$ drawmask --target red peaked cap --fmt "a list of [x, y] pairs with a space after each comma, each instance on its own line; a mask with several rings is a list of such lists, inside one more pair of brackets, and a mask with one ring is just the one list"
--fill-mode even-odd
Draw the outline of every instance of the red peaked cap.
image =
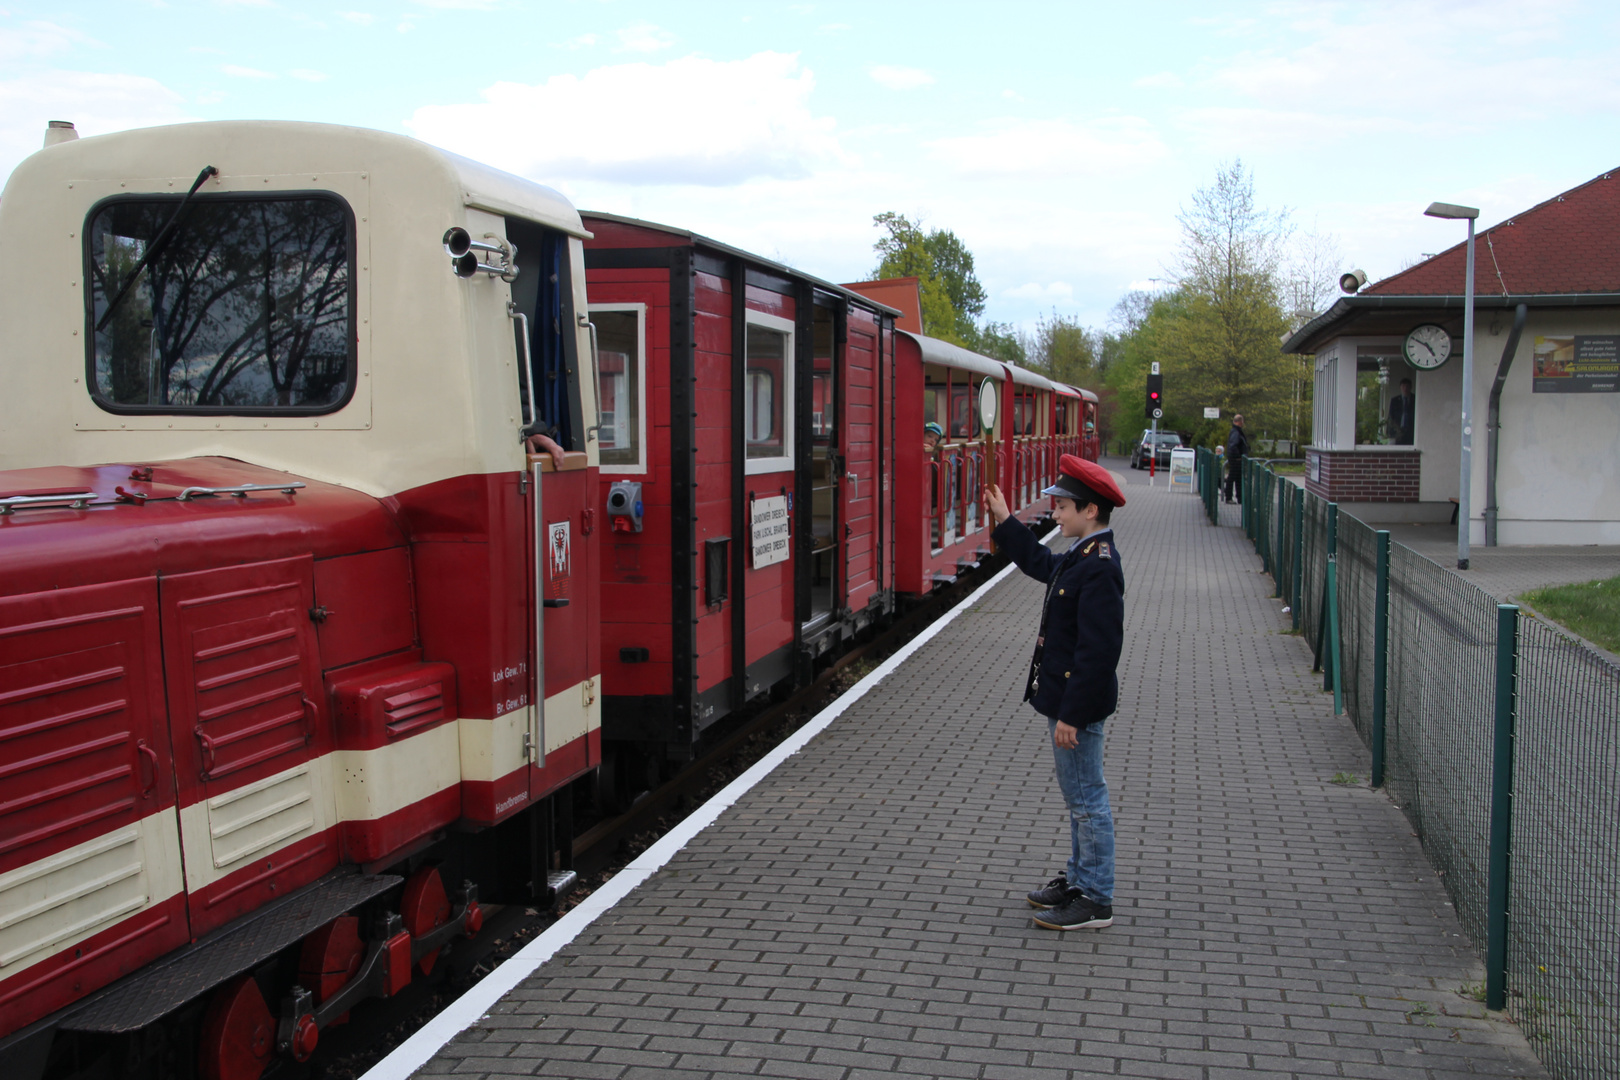
[[1054, 484], [1044, 489], [1042, 494], [1110, 504], [1115, 507], [1123, 507], [1126, 501], [1117, 483], [1110, 472], [1099, 465], [1071, 454], [1063, 454], [1059, 460], [1060, 475]]

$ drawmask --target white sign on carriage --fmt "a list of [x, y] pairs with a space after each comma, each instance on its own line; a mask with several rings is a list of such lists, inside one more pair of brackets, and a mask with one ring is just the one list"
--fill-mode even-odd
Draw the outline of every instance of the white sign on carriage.
[[779, 495], [753, 499], [750, 504], [752, 561], [752, 568], [757, 569], [788, 560], [790, 550], [790, 519], [787, 496]]

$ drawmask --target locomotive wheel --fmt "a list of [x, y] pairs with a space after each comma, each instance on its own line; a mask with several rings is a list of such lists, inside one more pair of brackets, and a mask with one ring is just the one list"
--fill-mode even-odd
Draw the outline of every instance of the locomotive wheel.
[[[312, 993], [316, 1004], [320, 1004], [343, 987], [357, 974], [364, 959], [365, 946], [360, 937], [358, 917], [345, 915], [340, 917], [305, 938], [300, 953], [298, 982]], [[343, 1013], [332, 1021], [330, 1027], [348, 1020], [348, 1013]]]
[[214, 992], [203, 1020], [199, 1045], [199, 1069], [204, 1080], [258, 1080], [272, 1059], [276, 1034], [276, 1021], [251, 975], [244, 975]]
[[[406, 929], [414, 939], [448, 922], [452, 908], [437, 867], [424, 867], [407, 879], [401, 900], [401, 914]], [[425, 976], [431, 974], [439, 949], [422, 956], [416, 967]]]

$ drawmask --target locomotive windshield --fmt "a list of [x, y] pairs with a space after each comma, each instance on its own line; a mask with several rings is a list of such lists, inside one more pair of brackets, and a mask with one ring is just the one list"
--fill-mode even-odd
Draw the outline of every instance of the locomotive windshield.
[[[99, 405], [118, 412], [261, 414], [314, 414], [340, 408], [352, 393], [355, 343], [351, 218], [346, 205], [329, 194], [278, 197], [197, 196], [160, 246], [152, 244], [181, 207], [179, 197], [140, 197], [107, 201], [92, 211], [86, 228], [89, 384]], [[125, 286], [150, 246], [154, 249], [132, 287]]]

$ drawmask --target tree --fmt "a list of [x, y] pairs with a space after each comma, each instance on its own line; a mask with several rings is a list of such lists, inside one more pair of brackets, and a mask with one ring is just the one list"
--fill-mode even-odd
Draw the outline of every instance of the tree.
[[[1178, 217], [1183, 232], [1177, 291], [1154, 302], [1135, 337], [1140, 338], [1145, 361], [1158, 360], [1165, 378], [1167, 409], [1193, 430], [1200, 441], [1215, 438], [1232, 413], [1244, 413], [1252, 432], [1286, 431], [1294, 397], [1296, 364], [1280, 352], [1281, 337], [1289, 327], [1282, 296], [1283, 259], [1291, 232], [1287, 211], [1271, 211], [1256, 205], [1252, 175], [1237, 160], [1219, 170], [1212, 184], [1196, 191]], [[1202, 421], [1202, 407], [1220, 407], [1223, 421]]]
[[[874, 215], [873, 224], [887, 232], [873, 245], [880, 259], [874, 274], [875, 278], [914, 277], [919, 281], [924, 333], [973, 349], [981, 334], [976, 320], [982, 315], [987, 297], [975, 274], [973, 255], [952, 231], [936, 229], [925, 233], [920, 222], [892, 211]], [[1006, 328], [999, 328], [992, 344], [1005, 345]]]

